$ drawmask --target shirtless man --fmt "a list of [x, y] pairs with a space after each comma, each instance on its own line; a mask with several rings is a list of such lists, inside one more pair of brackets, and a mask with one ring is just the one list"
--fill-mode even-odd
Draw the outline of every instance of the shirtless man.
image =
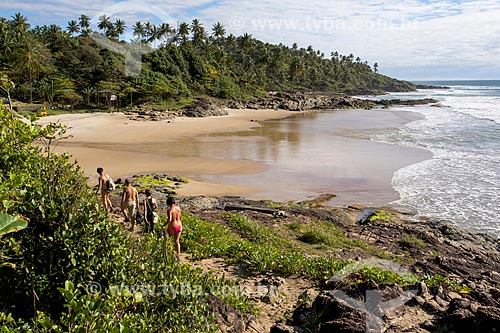
[[110, 193], [108, 190], [106, 185], [110, 177], [107, 173], [105, 173], [102, 167], [98, 167], [97, 170], [98, 175], [99, 173], [99, 180], [98, 187], [96, 193], [97, 194], [101, 193], [101, 195], [102, 201], [105, 207], [106, 211], [112, 211], [113, 209], [112, 204], [109, 197]]
[[136, 188], [132, 186], [132, 182], [128, 177], [125, 181], [125, 188], [123, 192], [122, 197], [121, 205], [122, 211], [127, 219], [129, 220], [131, 224], [130, 231], [133, 231], [135, 225], [135, 221], [136, 211], [139, 206], [139, 201], [138, 192]]
[[167, 228], [167, 232], [170, 237], [174, 237], [176, 254], [178, 259], [180, 258], [180, 238], [182, 230], [181, 215], [181, 209], [177, 206], [173, 197], [167, 197], [167, 204], [168, 208], [167, 213], [168, 221]]

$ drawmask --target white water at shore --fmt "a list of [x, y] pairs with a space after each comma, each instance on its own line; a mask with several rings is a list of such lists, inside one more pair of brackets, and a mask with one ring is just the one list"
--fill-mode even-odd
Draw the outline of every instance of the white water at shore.
[[395, 172], [392, 182], [395, 189], [399, 192], [401, 199], [392, 204], [396, 206], [418, 211], [419, 215], [448, 220], [474, 231], [488, 233], [495, 237], [500, 237], [500, 223], [498, 217], [500, 213], [500, 133], [500, 86], [454, 86], [448, 90], [421, 90], [415, 93], [391, 94], [392, 98], [421, 98], [428, 97], [438, 99], [443, 107], [422, 106], [416, 107], [396, 108], [400, 110], [410, 110], [422, 113], [425, 119], [410, 123], [397, 132], [390, 134], [381, 134], [374, 136], [373, 140], [392, 143], [404, 146], [428, 149], [434, 154], [433, 159], [405, 167]]

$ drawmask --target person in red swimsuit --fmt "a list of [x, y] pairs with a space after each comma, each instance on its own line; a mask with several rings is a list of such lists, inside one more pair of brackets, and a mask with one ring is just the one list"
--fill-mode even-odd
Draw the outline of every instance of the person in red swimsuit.
[[168, 208], [167, 213], [168, 221], [167, 228], [167, 232], [170, 237], [174, 237], [176, 254], [177, 254], [177, 258], [180, 258], [180, 237], [182, 232], [181, 213], [181, 209], [177, 206], [174, 197], [167, 197], [167, 204]]

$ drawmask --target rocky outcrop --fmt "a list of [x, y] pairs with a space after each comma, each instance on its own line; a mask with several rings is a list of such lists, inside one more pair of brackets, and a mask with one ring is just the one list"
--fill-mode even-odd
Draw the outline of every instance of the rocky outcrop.
[[230, 306], [213, 295], [209, 295], [207, 298], [209, 308], [210, 308], [213, 314], [221, 332], [240, 333], [262, 333], [262, 328], [256, 320], [254, 316], [244, 314]]
[[226, 104], [228, 108], [241, 109], [276, 109], [294, 111], [319, 110], [324, 109], [364, 108], [369, 108], [375, 106], [374, 102], [359, 99], [340, 94], [291, 93], [274, 93], [266, 97], [262, 97], [251, 101], [231, 101]]
[[416, 85], [416, 88], [419, 89], [450, 89], [450, 87], [444, 86], [425, 85]]
[[438, 100], [435, 99], [425, 98], [426, 99], [409, 100], [393, 99], [389, 100], [385, 100], [375, 101], [376, 105], [381, 105], [385, 107], [396, 105], [406, 105], [404, 106], [422, 105], [429, 104], [438, 103]]
[[368, 100], [352, 97], [342, 94], [337, 94], [333, 93], [329, 94], [301, 93], [279, 93], [250, 101], [231, 101], [226, 104], [228, 108], [239, 109], [277, 109], [293, 111], [321, 110], [336, 109], [351, 109], [355, 108], [364, 109], [370, 109], [379, 106], [386, 107], [396, 105], [421, 105], [425, 104], [438, 103], [438, 101], [434, 99], [403, 100], [399, 99], [383, 100]]
[[[311, 305], [303, 304], [296, 309], [293, 314], [293, 324], [308, 329], [322, 333], [337, 332], [357, 332], [361, 333], [366, 332], [366, 312], [354, 308], [340, 299], [333, 296], [329, 293], [325, 293], [318, 296]], [[309, 322], [314, 322], [314, 325], [310, 325]]]
[[[433, 99], [407, 100], [394, 99], [390, 100], [368, 100], [352, 97], [344, 94], [334, 93], [324, 94], [320, 93], [316, 93], [294, 92], [296, 93], [272, 93], [267, 96], [258, 98], [253, 100], [222, 100], [211, 98], [201, 98], [197, 99], [191, 104], [180, 110], [174, 111], [169, 110], [163, 111], [155, 111], [144, 106], [138, 111], [129, 111], [125, 112], [129, 119], [139, 121], [173, 121], [177, 116], [196, 117], [223, 116], [228, 114], [227, 108], [234, 109], [245, 109], [260, 110], [267, 109], [297, 111], [340, 109], [369, 109], [382, 106], [387, 107], [395, 105], [420, 105], [425, 104], [438, 103], [438, 101]], [[376, 92], [380, 95], [384, 92]]]
[[196, 100], [191, 104], [183, 109], [182, 108], [181, 115], [188, 117], [200, 117], [219, 116], [228, 115], [227, 111], [222, 104], [222, 103], [217, 100], [213, 99], [205, 98], [201, 98]]
[[151, 109], [144, 108], [139, 111], [127, 111], [123, 113], [131, 120], [138, 121], [172, 121], [181, 114], [176, 111], [155, 111]]

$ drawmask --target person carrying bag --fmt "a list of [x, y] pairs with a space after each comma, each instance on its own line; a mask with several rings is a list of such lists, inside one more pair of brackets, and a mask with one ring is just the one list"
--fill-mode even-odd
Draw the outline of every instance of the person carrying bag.
[[151, 232], [154, 230], [154, 226], [158, 221], [158, 213], [155, 211], [158, 209], [158, 205], [157, 201], [153, 196], [152, 198], [152, 193], [151, 189], [146, 189], [145, 192], [146, 197], [144, 200], [144, 205], [143, 203], [144, 208], [145, 228], [146, 233], [147, 232]]

